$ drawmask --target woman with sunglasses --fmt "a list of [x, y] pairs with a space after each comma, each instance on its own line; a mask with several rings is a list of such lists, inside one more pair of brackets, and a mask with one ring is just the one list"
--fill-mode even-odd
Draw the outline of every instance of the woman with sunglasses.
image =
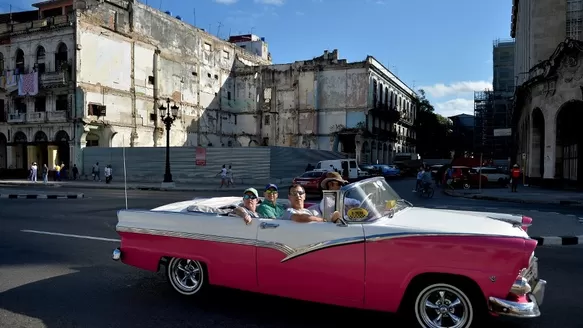
[[251, 223], [253, 218], [258, 218], [259, 214], [257, 213], [258, 195], [258, 191], [254, 188], [249, 188], [244, 191], [243, 202], [243, 206], [238, 207], [234, 209], [232, 213], [242, 218], [247, 225]]

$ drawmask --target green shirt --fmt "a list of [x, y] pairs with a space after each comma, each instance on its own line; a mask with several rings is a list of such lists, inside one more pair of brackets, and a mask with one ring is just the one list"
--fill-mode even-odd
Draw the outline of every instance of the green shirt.
[[259, 217], [272, 218], [277, 218], [282, 217], [285, 211], [284, 207], [278, 204], [274, 204], [268, 201], [264, 200], [259, 206], [256, 211], [261, 216]]

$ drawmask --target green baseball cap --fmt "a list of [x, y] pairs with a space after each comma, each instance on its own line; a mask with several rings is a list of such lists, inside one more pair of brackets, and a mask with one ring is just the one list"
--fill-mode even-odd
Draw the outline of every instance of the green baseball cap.
[[249, 188], [245, 190], [244, 193], [245, 194], [249, 192], [250, 192], [256, 196], [257, 197], [259, 197], [258, 192], [255, 188]]

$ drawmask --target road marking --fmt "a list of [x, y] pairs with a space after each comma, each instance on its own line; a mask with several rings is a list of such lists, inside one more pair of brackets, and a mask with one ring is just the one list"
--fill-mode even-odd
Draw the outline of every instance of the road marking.
[[554, 236], [546, 237], [545, 235], [544, 240], [544, 244], [542, 244], [546, 246], [557, 245], [562, 245], [562, 239], [563, 238]]
[[41, 231], [31, 230], [21, 230], [21, 232], [30, 233], [41, 234], [66, 237], [83, 239], [96, 240], [114, 242], [120, 242], [120, 240], [118, 239], [105, 238], [101, 237], [86, 236], [82, 235], [68, 234], [52, 232]]

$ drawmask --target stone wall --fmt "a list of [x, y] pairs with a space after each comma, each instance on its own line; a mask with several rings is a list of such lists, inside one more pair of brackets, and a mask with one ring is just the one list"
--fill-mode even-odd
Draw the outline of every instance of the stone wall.
[[[218, 173], [223, 165], [232, 165], [235, 180], [235, 184], [265, 184], [271, 182], [280, 183], [282, 179], [289, 180], [303, 172], [308, 163], [315, 165], [318, 161], [346, 157], [341, 153], [318, 150], [303, 149], [284, 147], [258, 147], [222, 148], [214, 147], [206, 148], [206, 166], [196, 166], [196, 147], [171, 147], [170, 152], [172, 179], [177, 183], [219, 183]], [[135, 147], [125, 149], [127, 177], [128, 182], [162, 182], [165, 168], [165, 147]], [[117, 181], [123, 181], [123, 148], [89, 147], [83, 149], [83, 178], [91, 178], [91, 167], [99, 161], [102, 178], [105, 166], [111, 163], [113, 170], [113, 178]]]

